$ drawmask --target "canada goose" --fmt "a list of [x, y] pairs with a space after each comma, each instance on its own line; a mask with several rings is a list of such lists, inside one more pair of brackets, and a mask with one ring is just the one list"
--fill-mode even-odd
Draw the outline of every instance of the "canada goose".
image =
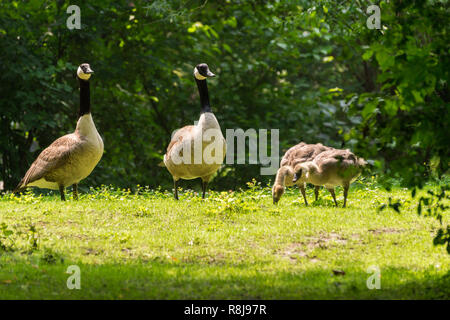
[[[285, 190], [285, 186], [290, 186], [297, 184], [301, 191], [306, 205], [308, 205], [305, 189], [305, 183], [303, 180], [296, 183], [293, 180], [295, 174], [294, 169], [298, 164], [313, 160], [317, 155], [332, 148], [324, 146], [320, 143], [316, 144], [307, 144], [302, 142], [287, 150], [280, 163], [280, 167], [278, 170], [272, 190], [273, 202], [275, 205], [280, 199]], [[320, 186], [315, 186], [315, 198], [317, 202]]]
[[190, 179], [201, 178], [202, 182], [202, 198], [205, 198], [205, 194], [208, 183], [214, 174], [221, 166], [226, 153], [226, 142], [223, 136], [218, 122], [211, 109], [209, 99], [206, 78], [215, 76], [209, 69], [207, 64], [203, 63], [197, 65], [194, 69], [194, 77], [199, 91], [201, 106], [201, 113], [197, 124], [186, 126], [176, 131], [172, 138], [170, 143], [164, 156], [164, 163], [174, 180], [174, 196], [178, 201], [178, 183], [179, 179], [189, 180]]
[[73, 185], [73, 194], [75, 199], [78, 199], [77, 184], [89, 175], [102, 157], [104, 145], [92, 119], [90, 104], [90, 89], [89, 80], [93, 71], [87, 63], [82, 63], [77, 70], [77, 76], [80, 88], [80, 99], [79, 118], [76, 127], [75, 132], [61, 137], [54, 141], [50, 146], [43, 150], [37, 158], [32, 164], [14, 191], [16, 192], [30, 186], [59, 190], [61, 196], [61, 200], [65, 200], [65, 196], [64, 191], [66, 186]]
[[344, 189], [344, 202], [343, 207], [346, 207], [346, 203], [349, 186], [360, 174], [366, 162], [363, 158], [359, 158], [347, 149], [346, 150], [336, 149], [321, 152], [314, 160], [297, 164], [294, 168], [294, 176], [293, 183], [304, 182], [310, 183], [316, 186], [321, 186], [323, 185], [328, 189], [332, 196], [336, 206], [338, 206], [335, 195], [334, 187], [338, 185], [342, 185]]

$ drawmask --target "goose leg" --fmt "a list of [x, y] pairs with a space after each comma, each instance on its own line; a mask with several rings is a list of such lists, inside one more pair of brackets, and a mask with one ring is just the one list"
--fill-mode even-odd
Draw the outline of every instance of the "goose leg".
[[67, 200], [65, 198], [65, 187], [63, 186], [59, 186], [60, 196], [61, 194], [61, 200], [63, 201]]
[[319, 192], [320, 188], [320, 186], [315, 186], [314, 192], [315, 194], [315, 201], [318, 201]]
[[74, 183], [72, 187], [73, 189], [73, 198], [76, 200], [78, 200], [78, 190], [76, 182], [75, 185]]
[[175, 180], [174, 178], [174, 196], [175, 200], [179, 200], [178, 195], [178, 180]]
[[307, 205], [308, 207], [307, 197], [306, 199], [305, 185], [303, 184], [299, 186], [300, 189], [304, 199], [306, 207]]
[[344, 208], [346, 207], [347, 195], [348, 197], [349, 184], [346, 184], [342, 187], [344, 187], [344, 202], [343, 206]]
[[338, 205], [335, 194], [334, 188], [327, 188], [328, 190], [331, 194], [335, 203], [336, 207], [338, 206]]
[[203, 181], [202, 179], [202, 199], [205, 199], [205, 195], [208, 183], [208, 181]]

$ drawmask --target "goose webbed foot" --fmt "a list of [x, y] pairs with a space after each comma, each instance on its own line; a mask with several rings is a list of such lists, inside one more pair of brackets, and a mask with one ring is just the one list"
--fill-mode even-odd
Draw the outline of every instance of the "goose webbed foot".
[[178, 193], [178, 180], [174, 180], [174, 196], [175, 200], [179, 200]]
[[319, 192], [320, 188], [320, 186], [315, 186], [314, 191], [315, 197], [315, 201], [318, 201]]
[[72, 187], [73, 191], [73, 196], [74, 200], [78, 200], [78, 188], [76, 182], [75, 185], [74, 183]]
[[346, 205], [347, 199], [349, 187], [349, 185], [344, 185], [344, 202], [343, 206], [345, 209]]
[[203, 181], [202, 179], [202, 199], [205, 199], [206, 189], [207, 189], [208, 181]]
[[308, 206], [308, 202], [307, 201], [305, 189], [304, 185], [301, 185], [300, 188], [302, 194], [305, 202], [305, 205]]
[[334, 188], [327, 188], [330, 193], [332, 196], [336, 207], [338, 207], [338, 205], [335, 194]]
[[67, 200], [65, 198], [65, 187], [63, 186], [59, 186], [60, 196], [61, 194], [61, 200], [63, 201]]

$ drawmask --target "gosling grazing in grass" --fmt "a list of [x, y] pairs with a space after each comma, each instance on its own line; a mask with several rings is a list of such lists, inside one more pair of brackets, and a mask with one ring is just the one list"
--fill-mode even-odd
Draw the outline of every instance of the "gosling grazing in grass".
[[76, 127], [75, 132], [61, 137], [54, 141], [50, 146], [43, 150], [32, 164], [14, 191], [15, 192], [22, 190], [27, 187], [35, 187], [60, 190], [61, 200], [65, 201], [65, 187], [73, 184], [73, 194], [75, 199], [78, 199], [78, 194], [77, 187], [78, 183], [90, 174], [102, 157], [104, 145], [92, 118], [90, 102], [90, 87], [89, 80], [93, 71], [87, 63], [83, 63], [78, 68], [77, 73], [80, 89], [80, 99], [79, 118]]
[[[320, 143], [316, 144], [308, 144], [301, 142], [288, 150], [283, 157], [280, 164], [280, 168], [278, 170], [272, 190], [273, 202], [275, 205], [280, 199], [285, 190], [286, 186], [298, 185], [302, 193], [306, 205], [308, 205], [305, 189], [305, 182], [303, 181], [294, 182], [293, 180], [295, 172], [294, 168], [300, 164], [308, 161], [312, 161], [317, 155], [332, 148], [324, 146]], [[315, 197], [317, 201], [320, 186], [315, 186]]]
[[366, 164], [365, 160], [356, 156], [348, 150], [335, 149], [331, 149], [318, 154], [313, 160], [297, 164], [294, 168], [293, 183], [305, 182], [310, 183], [316, 186], [324, 186], [328, 189], [332, 196], [336, 206], [338, 206], [335, 195], [334, 188], [339, 185], [343, 186], [344, 190], [344, 202], [343, 207], [346, 207], [349, 186], [360, 174], [363, 168]]
[[198, 65], [194, 69], [194, 77], [199, 91], [201, 106], [201, 113], [197, 124], [186, 126], [176, 131], [171, 140], [164, 158], [164, 163], [173, 178], [174, 184], [174, 197], [178, 201], [178, 180], [183, 179], [188, 180], [197, 178], [201, 178], [202, 182], [202, 198], [205, 198], [205, 194], [208, 183], [212, 177], [221, 166], [225, 157], [226, 151], [226, 142], [223, 136], [218, 122], [210, 107], [209, 97], [206, 79], [215, 76], [209, 69], [207, 64], [203, 63]]

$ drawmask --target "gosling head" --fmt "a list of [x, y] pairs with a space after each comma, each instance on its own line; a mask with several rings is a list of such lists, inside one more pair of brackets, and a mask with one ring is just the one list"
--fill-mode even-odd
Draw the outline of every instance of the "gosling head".
[[215, 74], [210, 71], [208, 65], [205, 63], [200, 63], [202, 64], [198, 64], [194, 69], [194, 77], [198, 80], [204, 80], [208, 77], [215, 77]]
[[302, 179], [303, 168], [299, 167], [301, 168], [296, 168], [294, 169], [295, 171], [293, 178], [293, 183], [296, 183], [297, 181]]
[[272, 191], [273, 200], [273, 204], [277, 204], [284, 192], [285, 188], [284, 186], [278, 185], [274, 185]]
[[77, 70], [77, 74], [78, 78], [83, 80], [88, 81], [90, 78], [92, 73], [94, 73], [94, 71], [93, 71], [88, 63], [84, 63], [80, 65]]

